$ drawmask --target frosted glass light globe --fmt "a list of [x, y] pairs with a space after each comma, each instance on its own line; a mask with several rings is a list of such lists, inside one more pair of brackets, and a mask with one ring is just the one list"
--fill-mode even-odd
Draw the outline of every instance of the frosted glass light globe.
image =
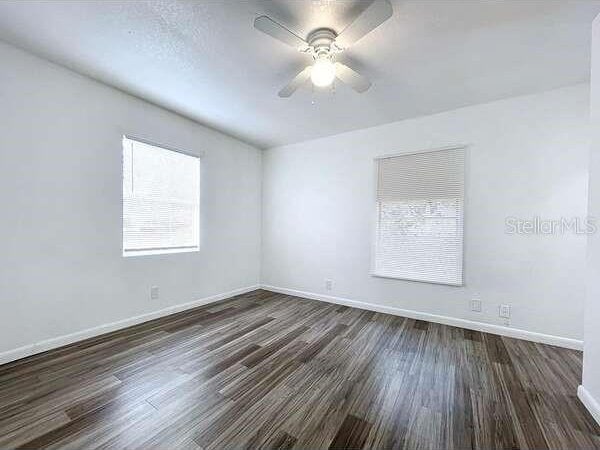
[[326, 58], [320, 58], [322, 59], [317, 59], [313, 66], [311, 73], [311, 80], [314, 85], [318, 87], [325, 87], [330, 85], [334, 81], [335, 75], [335, 67], [333, 63], [330, 59]]

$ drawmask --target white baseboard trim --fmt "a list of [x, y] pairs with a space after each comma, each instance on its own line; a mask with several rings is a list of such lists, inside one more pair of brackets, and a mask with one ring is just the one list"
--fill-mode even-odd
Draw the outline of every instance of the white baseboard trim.
[[583, 341], [574, 339], [534, 332], [481, 322], [422, 312], [381, 305], [344, 298], [285, 288], [268, 285], [261, 285], [262, 289], [284, 294], [311, 299], [367, 310], [427, 321], [505, 336], [577, 350], [583, 350]]
[[583, 385], [579, 385], [577, 391], [578, 397], [586, 408], [590, 413], [599, 425], [600, 423], [600, 403], [585, 389]]
[[0, 353], [0, 364], [4, 364], [16, 360], [39, 353], [60, 347], [90, 338], [162, 317], [200, 306], [212, 303], [232, 297], [252, 291], [260, 288], [259, 284], [237, 289], [231, 291], [210, 296], [182, 304], [172, 306], [159, 310], [129, 318], [87, 329], [66, 335], [60, 336]]
[[[0, 353], [0, 365], [16, 360], [73, 343], [179, 312], [215, 302], [249, 292], [260, 288], [288, 295], [313, 299], [346, 306], [454, 326], [537, 342], [578, 350], [583, 349], [583, 342], [578, 340], [485, 323], [387, 306], [321, 294], [267, 285], [254, 285], [203, 298], [186, 303], [172, 306], [159, 310], [65, 335], [53, 338]], [[584, 389], [581, 385], [578, 394], [583, 403], [591, 410], [588, 404], [596, 405], [595, 411], [600, 411], [597, 402], [588, 394], [589, 401], [583, 399]]]

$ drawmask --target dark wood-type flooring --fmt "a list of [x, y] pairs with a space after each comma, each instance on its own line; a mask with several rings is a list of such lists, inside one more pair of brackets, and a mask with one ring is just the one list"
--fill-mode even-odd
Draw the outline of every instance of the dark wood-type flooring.
[[575, 396], [580, 379], [582, 359], [580, 352], [410, 319], [366, 311], [262, 291], [257, 291], [0, 366], [0, 448], [185, 448], [196, 449], [245, 448], [403, 448], [407, 449], [526, 448], [600, 448], [600, 429]]

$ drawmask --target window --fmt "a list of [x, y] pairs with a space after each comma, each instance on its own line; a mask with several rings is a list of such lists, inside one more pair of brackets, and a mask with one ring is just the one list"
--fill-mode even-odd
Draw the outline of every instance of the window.
[[200, 158], [123, 137], [123, 256], [199, 251]]
[[463, 285], [463, 221], [464, 199], [464, 148], [446, 149], [377, 159], [377, 217], [373, 264], [373, 275], [401, 279], [455, 285]]

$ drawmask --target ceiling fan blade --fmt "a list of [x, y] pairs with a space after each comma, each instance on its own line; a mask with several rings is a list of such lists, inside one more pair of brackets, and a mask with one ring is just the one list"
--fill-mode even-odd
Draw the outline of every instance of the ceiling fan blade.
[[392, 16], [393, 12], [392, 6], [388, 0], [374, 0], [364, 12], [338, 35], [335, 42], [344, 49], [356, 42], [383, 23]]
[[254, 20], [254, 27], [258, 30], [286, 44], [299, 49], [307, 47], [308, 45], [305, 40], [304, 40], [286, 28], [266, 16], [260, 16]]
[[303, 83], [307, 81], [310, 76], [312, 70], [312, 66], [308, 66], [294, 77], [292, 81], [278, 92], [279, 97], [286, 98], [291, 96]]
[[336, 76], [344, 83], [348, 85], [354, 89], [357, 93], [362, 93], [369, 89], [371, 85], [369, 79], [350, 68], [342, 63], [337, 62], [335, 63], [336, 69]]

